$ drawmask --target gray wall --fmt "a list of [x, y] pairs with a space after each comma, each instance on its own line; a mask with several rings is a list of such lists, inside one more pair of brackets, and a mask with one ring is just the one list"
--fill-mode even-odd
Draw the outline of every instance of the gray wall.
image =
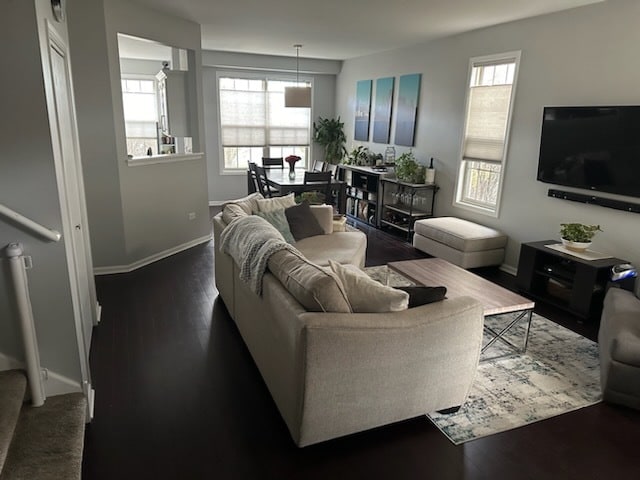
[[[0, 43], [5, 46], [11, 59], [11, 74], [3, 77], [0, 97], [3, 113], [0, 117], [0, 140], [2, 147], [0, 162], [0, 202], [28, 217], [50, 228], [62, 231], [61, 209], [58, 193], [44, 87], [34, 1], [4, 2], [6, 18], [12, 19], [0, 30]], [[18, 318], [13, 298], [9, 294], [12, 290], [4, 247], [11, 242], [18, 241], [24, 246], [25, 254], [32, 257], [34, 266], [28, 273], [31, 299], [40, 349], [41, 364], [52, 371], [79, 382], [81, 378], [69, 279], [66, 260], [64, 240], [59, 243], [48, 243], [0, 217], [0, 353], [20, 360], [24, 359], [19, 335]], [[52, 26], [62, 38], [66, 38], [66, 26], [53, 22]], [[49, 1], [39, 0], [40, 11], [51, 12]]]
[[[207, 202], [206, 163], [204, 159], [168, 164], [127, 167], [126, 146], [120, 80], [117, 34], [123, 33], [190, 50], [193, 92], [191, 109], [196, 125], [193, 135], [194, 151], [204, 151], [200, 26], [192, 22], [162, 14], [134, 3], [121, 0], [86, 2], [72, 0], [69, 4], [74, 66], [85, 67], [75, 80], [85, 181], [88, 194], [87, 198], [95, 267], [112, 267], [125, 266], [208, 235], [210, 228]], [[188, 221], [189, 212], [196, 212], [196, 220]]]
[[[218, 71], [231, 72], [238, 72], [244, 69], [283, 76], [283, 71], [295, 79], [295, 59], [284, 57], [239, 54], [224, 52], [204, 51], [203, 56], [204, 113], [205, 119], [208, 183], [209, 190], [208, 195], [210, 203], [216, 203], [246, 195], [247, 191], [246, 174], [220, 174], [222, 153], [219, 141], [218, 102], [216, 75]], [[312, 120], [320, 117], [333, 117], [335, 113], [335, 92], [336, 75], [340, 70], [341, 62], [305, 59], [300, 61], [301, 78], [313, 79]], [[322, 155], [322, 150], [316, 145], [311, 146], [311, 159]]]
[[[604, 231], [596, 236], [592, 248], [640, 264], [640, 215], [549, 198], [546, 191], [553, 186], [536, 181], [537, 164], [543, 105], [581, 105], [640, 104], [640, 65], [636, 60], [640, 36], [637, 21], [640, 16], [640, 2], [633, 0], [616, 0], [489, 28], [425, 44], [346, 61], [337, 82], [337, 113], [345, 120], [348, 137], [353, 140], [355, 81], [422, 72], [422, 80], [415, 152], [424, 163], [431, 156], [436, 157], [436, 181], [441, 188], [437, 195], [435, 214], [459, 216], [501, 229], [510, 237], [505, 265], [516, 268], [521, 242], [559, 238], [559, 223], [576, 222], [600, 224]], [[469, 57], [521, 50], [522, 55], [514, 107], [510, 141], [500, 216], [493, 218], [472, 213], [452, 206], [463, 124]], [[385, 145], [369, 144], [376, 151], [384, 152]], [[640, 200], [602, 194], [604, 196], [640, 202]]]

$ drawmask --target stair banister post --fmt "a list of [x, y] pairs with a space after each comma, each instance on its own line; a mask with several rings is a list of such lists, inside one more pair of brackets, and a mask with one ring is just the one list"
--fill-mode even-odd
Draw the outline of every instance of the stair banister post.
[[28, 381], [33, 406], [42, 406], [46, 397], [43, 386], [38, 346], [31, 303], [29, 295], [29, 290], [22, 245], [16, 242], [8, 245], [6, 249], [15, 292], [23, 344]]

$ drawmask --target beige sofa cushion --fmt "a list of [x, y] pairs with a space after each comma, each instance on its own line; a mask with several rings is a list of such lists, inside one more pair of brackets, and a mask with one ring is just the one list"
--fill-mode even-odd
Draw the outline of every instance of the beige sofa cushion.
[[352, 265], [342, 265], [330, 259], [329, 264], [332, 271], [338, 276], [346, 293], [349, 302], [354, 313], [383, 313], [406, 310], [408, 308], [409, 294], [404, 291], [395, 289], [384, 285], [372, 279], [365, 273], [358, 268]]
[[351, 313], [351, 308], [341, 283], [335, 274], [326, 270], [291, 252], [283, 250], [274, 254], [269, 258], [268, 265], [270, 271], [283, 285], [288, 291], [307, 311], [322, 312]]
[[269, 212], [275, 210], [285, 209], [296, 205], [294, 194], [294, 192], [284, 196], [278, 197], [257, 199], [257, 211], [262, 212]]
[[302, 252], [307, 259], [315, 264], [322, 266], [328, 266], [328, 260], [331, 259], [342, 264], [352, 264], [363, 267], [366, 248], [367, 237], [361, 232], [336, 232], [329, 236], [325, 235], [321, 235], [305, 238], [295, 243], [295, 247]]
[[222, 218], [226, 225], [228, 224], [237, 217], [250, 215], [258, 209], [258, 200], [264, 199], [263, 195], [256, 192], [240, 199], [229, 202], [224, 204], [222, 210]]

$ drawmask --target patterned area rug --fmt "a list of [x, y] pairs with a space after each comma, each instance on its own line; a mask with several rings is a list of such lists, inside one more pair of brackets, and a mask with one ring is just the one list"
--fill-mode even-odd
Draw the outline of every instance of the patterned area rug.
[[[446, 415], [434, 413], [427, 417], [456, 445], [475, 439], [516, 428], [592, 405], [601, 401], [599, 374], [599, 358], [597, 344], [534, 313], [532, 321], [527, 353], [498, 359], [481, 360], [476, 377], [467, 401], [457, 413]], [[387, 281], [387, 266], [365, 268], [369, 275], [383, 283]], [[524, 321], [520, 323], [507, 338], [517, 345], [521, 343], [524, 333]], [[496, 329], [514, 317], [508, 314], [490, 318], [485, 321]], [[389, 271], [389, 286], [411, 285], [404, 277]], [[506, 352], [500, 342], [496, 342], [485, 354], [494, 357]]]

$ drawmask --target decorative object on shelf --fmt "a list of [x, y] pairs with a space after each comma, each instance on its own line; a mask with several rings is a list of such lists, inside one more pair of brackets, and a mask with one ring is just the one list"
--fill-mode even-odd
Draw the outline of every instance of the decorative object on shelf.
[[373, 142], [380, 143], [389, 143], [394, 83], [394, 77], [383, 78], [377, 79], [376, 84], [375, 109], [374, 110], [375, 114], [373, 124]]
[[427, 184], [431, 184], [435, 183], [435, 169], [433, 166], [433, 157], [431, 157], [430, 160], [429, 167], [426, 169], [425, 174], [425, 183]]
[[563, 245], [570, 250], [579, 252], [584, 251], [592, 244], [592, 238], [598, 231], [602, 231], [599, 225], [588, 225], [577, 223], [562, 223], [560, 233]]
[[356, 89], [355, 114], [355, 125], [354, 138], [355, 140], [368, 141], [369, 137], [370, 114], [371, 102], [372, 80], [362, 80], [357, 82]]
[[408, 151], [399, 156], [395, 163], [395, 172], [398, 179], [405, 182], [416, 184], [421, 183], [425, 183], [425, 167], [418, 163], [412, 151]]
[[421, 80], [421, 74], [400, 75], [398, 95], [395, 140], [395, 145], [414, 146], [415, 142], [415, 128]]
[[395, 164], [395, 160], [396, 156], [395, 148], [393, 146], [389, 146], [385, 149], [384, 160], [385, 164], [387, 165], [391, 165]]
[[344, 123], [340, 121], [340, 116], [337, 119], [318, 117], [318, 121], [313, 123], [314, 136], [312, 140], [325, 148], [325, 161], [330, 164], [337, 164], [341, 162], [343, 158], [347, 153], [345, 146], [346, 138], [344, 131]]
[[296, 86], [285, 87], [284, 97], [285, 95], [285, 107], [307, 108], [311, 108], [311, 87], [306, 84], [300, 85], [299, 80], [299, 51], [302, 46], [300, 43], [293, 45], [296, 50]]
[[285, 158], [285, 160], [289, 165], [289, 177], [290, 179], [294, 179], [296, 175], [295, 172], [295, 165], [300, 159], [301, 161], [301, 157], [296, 155], [290, 155]]

